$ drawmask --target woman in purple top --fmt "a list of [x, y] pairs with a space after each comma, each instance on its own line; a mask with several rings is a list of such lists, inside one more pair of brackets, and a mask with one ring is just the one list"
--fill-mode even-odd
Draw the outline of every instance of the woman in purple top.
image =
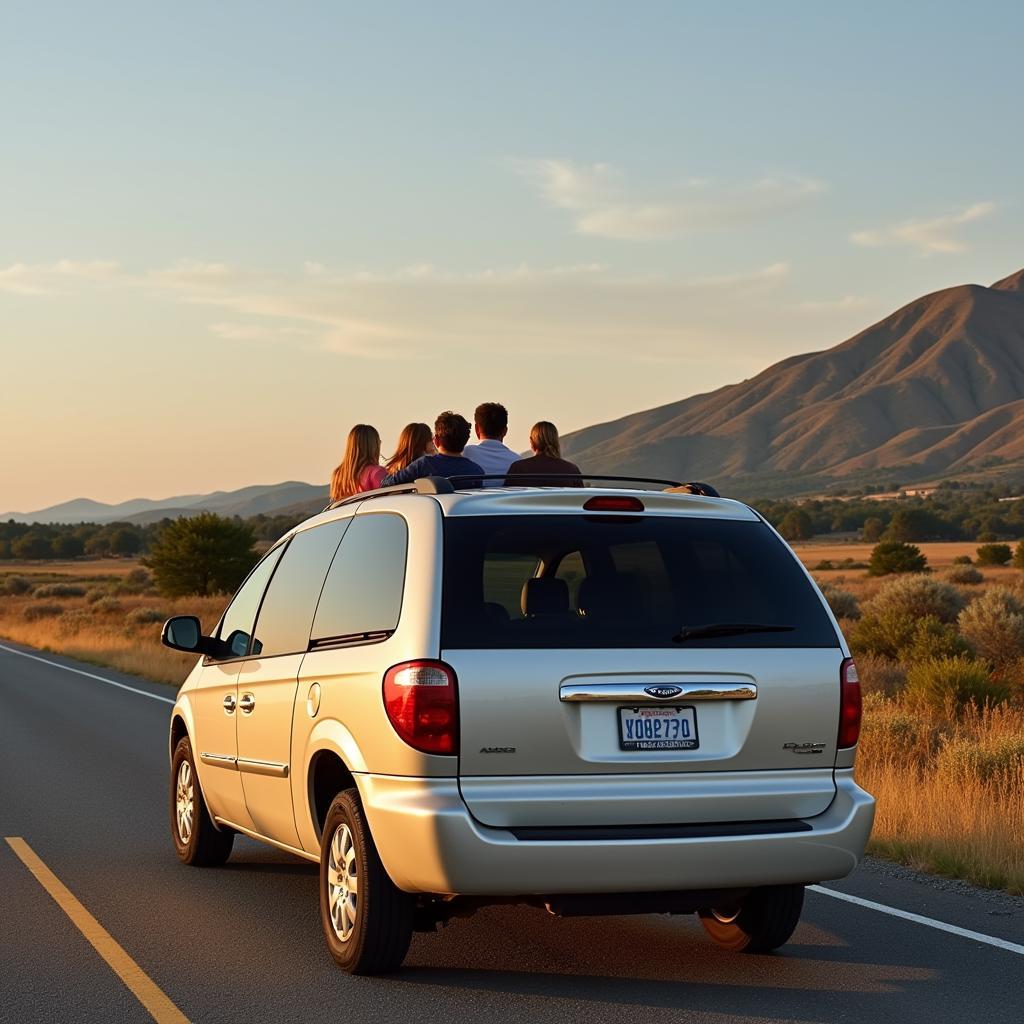
[[[561, 458], [560, 438], [556, 426], [548, 421], [538, 421], [531, 430], [530, 443], [534, 456], [512, 463], [507, 472], [506, 485], [537, 486], [583, 486], [579, 466]], [[557, 474], [562, 479], [543, 479]]]
[[334, 502], [358, 493], [379, 488], [385, 476], [385, 470], [380, 464], [381, 441], [378, 431], [370, 425], [356, 424], [349, 433], [342, 462], [333, 471], [330, 490], [330, 500]]

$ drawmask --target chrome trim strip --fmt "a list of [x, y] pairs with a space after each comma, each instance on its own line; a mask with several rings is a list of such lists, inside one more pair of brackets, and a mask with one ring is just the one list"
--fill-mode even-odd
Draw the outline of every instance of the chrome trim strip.
[[216, 754], [205, 752], [200, 752], [200, 759], [202, 763], [233, 770], [237, 770], [237, 759], [233, 756]]
[[313, 863], [319, 863], [319, 855], [311, 854], [303, 850], [272, 839], [252, 829], [237, 824], [227, 819], [215, 815], [214, 820], [218, 825], [229, 827], [254, 839], [286, 851]]
[[237, 769], [242, 772], [281, 778], [287, 778], [289, 773], [288, 765], [279, 763], [238, 757], [236, 761]]
[[[560, 686], [560, 700], [564, 702], [633, 702], [670, 705], [674, 702], [697, 700], [751, 700], [757, 697], [756, 683], [710, 682], [678, 683], [646, 682], [631, 683], [567, 683]], [[660, 685], [679, 685], [679, 693], [667, 698], [653, 696], [646, 691], [646, 687]]]

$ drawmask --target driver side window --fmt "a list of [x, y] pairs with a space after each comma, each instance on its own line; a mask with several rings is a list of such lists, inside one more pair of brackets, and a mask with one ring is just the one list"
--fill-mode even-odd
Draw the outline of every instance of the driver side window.
[[255, 617], [264, 593], [285, 545], [281, 544], [269, 551], [251, 572], [231, 602], [223, 616], [217, 635], [227, 645], [230, 652], [227, 657], [244, 657], [248, 652]]

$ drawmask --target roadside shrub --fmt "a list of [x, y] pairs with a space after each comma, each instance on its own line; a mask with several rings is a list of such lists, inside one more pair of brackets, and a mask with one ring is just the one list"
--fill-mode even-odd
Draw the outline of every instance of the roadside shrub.
[[927, 559], [916, 545], [898, 541], [882, 541], [875, 546], [871, 553], [868, 569], [868, 576], [878, 576], [899, 573], [920, 573], [927, 569]]
[[952, 567], [944, 573], [944, 579], [950, 583], [960, 585], [976, 585], [984, 582], [984, 575], [977, 569], [970, 565], [959, 564]]
[[849, 591], [841, 588], [830, 582], [819, 583], [819, 588], [837, 619], [843, 619], [856, 620], [860, 618], [861, 612], [859, 604], [855, 596]]
[[18, 575], [10, 575], [5, 578], [3, 585], [3, 592], [10, 596], [20, 596], [26, 594], [31, 588], [31, 583], [26, 577]]
[[31, 622], [46, 618], [60, 616], [64, 609], [62, 605], [51, 602], [40, 602], [27, 605], [23, 610], [23, 615], [26, 620]]
[[1010, 562], [1013, 553], [1009, 545], [1004, 543], [986, 543], [977, 548], [977, 564], [982, 565], [989, 565], [993, 566], [1004, 565]]
[[101, 597], [93, 603], [94, 609], [98, 612], [107, 614], [120, 613], [123, 609], [122, 602], [113, 596], [108, 595]]
[[88, 590], [85, 596], [86, 602], [90, 604], [94, 604], [103, 598], [110, 595], [110, 591], [104, 586], [94, 586]]
[[916, 621], [909, 643], [900, 650], [899, 655], [904, 661], [911, 662], [939, 658], [950, 658], [962, 655], [970, 656], [974, 654], [973, 648], [960, 634], [954, 625], [941, 622], [933, 616], [927, 616]]
[[157, 609], [150, 607], [135, 608], [126, 615], [126, 621], [133, 625], [144, 625], [162, 623], [168, 617]]
[[869, 653], [857, 655], [856, 663], [864, 694], [875, 693], [891, 696], [901, 691], [905, 685], [906, 677], [905, 670], [901, 664], [893, 659]]
[[826, 559], [820, 561], [813, 567], [813, 571], [829, 571], [835, 569], [835, 564], [830, 560]]
[[135, 568], [125, 575], [122, 582], [123, 586], [127, 591], [137, 593], [143, 592], [151, 587], [153, 582], [151, 574], [144, 568]]
[[922, 574], [914, 574], [901, 577], [884, 583], [873, 598], [864, 604], [863, 611], [865, 616], [878, 614], [887, 610], [902, 612], [914, 619], [932, 616], [944, 623], [954, 623], [967, 602], [965, 596], [953, 585]]
[[1024, 769], [1024, 736], [996, 735], [977, 739], [961, 737], [949, 740], [940, 748], [936, 760], [938, 774], [955, 783], [975, 780], [984, 784], [1012, 777]]
[[82, 586], [71, 584], [54, 583], [37, 587], [33, 592], [33, 598], [64, 598], [81, 597], [86, 594], [86, 589]]
[[208, 595], [220, 592], [233, 592], [245, 577], [257, 558], [253, 549], [255, 537], [249, 526], [208, 512], [197, 516], [178, 519], [168, 524], [161, 532], [144, 564], [151, 569], [159, 591], [166, 596]]
[[952, 560], [952, 565], [972, 565], [972, 560], [971, 556], [965, 554], [956, 556]]
[[981, 705], [987, 702], [995, 703], [1007, 699], [1009, 692], [1005, 684], [992, 680], [986, 665], [965, 655], [926, 659], [908, 666], [905, 693], [909, 702], [936, 712], [944, 712], [950, 705], [961, 706], [970, 703]]
[[941, 622], [934, 614], [916, 617], [905, 610], [894, 607], [883, 607], [880, 611], [863, 615], [850, 632], [849, 641], [859, 664], [864, 655], [893, 660], [905, 660], [924, 659], [970, 653], [969, 645], [961, 638], [953, 625]]
[[940, 731], [929, 716], [905, 707], [902, 701], [894, 700], [879, 693], [867, 693], [864, 697], [862, 730], [860, 742], [861, 750], [866, 752], [865, 756], [871, 756], [875, 748], [880, 752], [896, 750], [905, 762], [925, 762], [930, 759], [939, 742]]
[[998, 669], [1005, 668], [1024, 656], [1024, 604], [1014, 592], [1004, 587], [992, 587], [978, 597], [961, 612], [958, 620], [961, 633], [975, 649], [979, 656], [987, 660]]

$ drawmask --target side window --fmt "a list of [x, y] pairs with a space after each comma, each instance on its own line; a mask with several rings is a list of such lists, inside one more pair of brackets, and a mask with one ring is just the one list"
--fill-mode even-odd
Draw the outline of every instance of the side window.
[[404, 587], [408, 538], [408, 529], [402, 517], [388, 513], [358, 515], [352, 520], [328, 573], [316, 611], [311, 639], [314, 645], [327, 646], [333, 641], [353, 641], [369, 634], [390, 634], [398, 625]]
[[267, 657], [307, 651], [314, 612], [332, 559], [351, 519], [343, 519], [303, 531], [293, 536], [274, 573], [258, 613], [250, 651], [251, 655]]
[[264, 556], [250, 574], [232, 600], [222, 618], [217, 636], [228, 645], [230, 652], [229, 657], [242, 657], [247, 653], [256, 612], [285, 545], [278, 545]]

